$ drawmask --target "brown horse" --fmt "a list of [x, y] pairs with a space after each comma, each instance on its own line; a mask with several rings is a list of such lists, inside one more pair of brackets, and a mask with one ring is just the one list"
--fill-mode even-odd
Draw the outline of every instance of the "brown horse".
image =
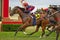
[[[56, 28], [55, 27], [55, 25], [50, 23], [49, 17], [48, 19], [47, 16], [48, 16], [46, 11], [42, 10], [44, 11], [40, 12], [40, 16], [41, 14], [39, 22], [40, 21], [41, 21], [40, 24], [41, 22], [42, 33], [41, 37], [43, 37], [44, 36], [46, 27], [49, 27], [46, 29], [49, 31], [51, 30], [48, 30], [51, 26], [53, 26], [52, 29]], [[36, 31], [29, 34], [30, 35], [31, 35], [35, 33], [36, 33]], [[38, 28], [37, 30], [39, 30]]]
[[[33, 20], [33, 17], [32, 19], [31, 15], [25, 13], [24, 14], [22, 10], [25, 10], [22, 8], [21, 10], [21, 8], [17, 6], [18, 7], [14, 7], [12, 10], [10, 15], [13, 16], [15, 14], [19, 14], [20, 18], [21, 17], [23, 25], [17, 29], [16, 33], [15, 31], [15, 37], [18, 31], [23, 31], [29, 26], [33, 26], [33, 22], [32, 24]], [[37, 25], [35, 33], [36, 32], [37, 32], [41, 24], [40, 18], [39, 20], [36, 20], [36, 25]]]
[[55, 24], [55, 28], [50, 32], [45, 36], [49, 36], [53, 31], [56, 31], [56, 40], [58, 40], [59, 36], [60, 28], [60, 10], [58, 11], [57, 12], [57, 8], [51, 8], [51, 12], [52, 14], [53, 12], [52, 17], [55, 16], [54, 19], [55, 19], [57, 23]]
[[[16, 33], [15, 31], [15, 37], [17, 33], [20, 29], [20, 31], [24, 31], [28, 26], [33, 26], [33, 22], [32, 24], [33, 20], [33, 18], [31, 17], [32, 16], [25, 13], [24, 13], [21, 11], [25, 9], [22, 8], [21, 10], [21, 8], [17, 6], [16, 8], [15, 6], [12, 10], [10, 15], [13, 16], [15, 14], [19, 14], [20, 18], [21, 17], [23, 25], [17, 29]], [[31, 35], [37, 32], [38, 31], [40, 26], [42, 26], [42, 38], [45, 33], [45, 29], [47, 25], [48, 23], [49, 25], [49, 21], [46, 19], [43, 20], [39, 19], [37, 21], [36, 19], [36, 24], [37, 26], [35, 32], [31, 33], [30, 35]], [[25, 32], [25, 34], [26, 34], [26, 33]]]

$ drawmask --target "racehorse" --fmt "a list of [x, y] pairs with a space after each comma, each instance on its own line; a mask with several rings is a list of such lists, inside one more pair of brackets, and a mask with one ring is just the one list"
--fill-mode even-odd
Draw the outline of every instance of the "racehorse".
[[[33, 20], [33, 17], [32, 19], [31, 15], [25, 13], [24, 14], [22, 10], [24, 10], [24, 9], [17, 6], [13, 8], [10, 15], [13, 16], [15, 14], [19, 14], [20, 18], [21, 17], [23, 25], [17, 29], [16, 33], [15, 31], [15, 37], [18, 31], [24, 31], [26, 30], [25, 29], [29, 26], [33, 26], [33, 22], [32, 24]], [[36, 29], [33, 33], [29, 34], [31, 35], [37, 32], [38, 31], [40, 26], [42, 26], [42, 38], [45, 33], [45, 31], [46, 25], [50, 22], [46, 19], [43, 20], [39, 19], [37, 20], [36, 21], [36, 25], [37, 25]], [[25, 32], [23, 33], [27, 34]]]
[[53, 31], [56, 31], [56, 40], [58, 40], [59, 36], [60, 28], [60, 10], [57, 10], [57, 8], [50, 8], [52, 9], [51, 12], [52, 13], [53, 13], [51, 17], [55, 16], [55, 18], [53, 19], [55, 19], [57, 23], [55, 24], [55, 28], [45, 36], [49, 36]]
[[[19, 31], [26, 31], [24, 30], [29, 26], [34, 26], [33, 21], [33, 17], [32, 19], [31, 15], [25, 13], [24, 14], [22, 10], [24, 10], [24, 8], [19, 8], [21, 7], [17, 6], [13, 8], [11, 12], [10, 16], [13, 16], [15, 14], [19, 14], [20, 18], [21, 16], [22, 22], [23, 23], [21, 27], [19, 27], [15, 33], [15, 37], [17, 33]], [[36, 25], [37, 25], [35, 33], [36, 32], [37, 32], [41, 24], [40, 18], [39, 20], [36, 20]], [[25, 32], [23, 33], [27, 34]]]
[[[46, 27], [49, 27], [47, 28], [48, 31], [50, 32], [50, 30], [48, 30], [51, 26], [54, 26], [52, 27], [53, 30], [55, 28], [55, 25], [50, 23], [50, 20], [48, 20], [49, 18], [46, 18], [46, 16], [50, 15], [50, 14], [48, 14], [48, 12], [45, 11], [44, 10], [42, 11], [43, 13], [40, 12], [40, 14], [41, 16], [40, 16], [40, 20], [41, 20], [42, 35], [41, 35], [42, 38], [44, 35], [45, 34], [45, 29], [46, 29]], [[37, 32], [35, 31], [29, 34], [29, 35], [31, 35]], [[39, 30], [38, 28], [37, 30]], [[45, 18], [44, 17], [45, 17]]]

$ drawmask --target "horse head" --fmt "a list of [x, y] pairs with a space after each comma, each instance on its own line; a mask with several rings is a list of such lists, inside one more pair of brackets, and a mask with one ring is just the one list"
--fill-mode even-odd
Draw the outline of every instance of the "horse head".
[[15, 7], [11, 10], [10, 16], [13, 16], [15, 14], [19, 14], [23, 12], [18, 8], [20, 7], [17, 6]]

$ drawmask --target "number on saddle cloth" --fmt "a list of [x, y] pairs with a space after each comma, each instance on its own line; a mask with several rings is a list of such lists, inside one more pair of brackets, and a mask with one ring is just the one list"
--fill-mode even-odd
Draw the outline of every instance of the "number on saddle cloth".
[[37, 20], [38, 19], [40, 18], [40, 14], [36, 13], [38, 14], [35, 14]]

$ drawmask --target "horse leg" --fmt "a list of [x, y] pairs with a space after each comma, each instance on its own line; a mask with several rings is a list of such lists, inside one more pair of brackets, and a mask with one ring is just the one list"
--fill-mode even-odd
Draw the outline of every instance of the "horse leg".
[[[51, 28], [51, 26], [53, 30], [55, 27], [54, 25], [48, 25], [47, 31], [48, 30], [49, 32], [52, 31], [48, 29]], [[53, 26], [53, 27], [52, 27], [52, 26]]]
[[54, 24], [52, 29], [56, 28], [55, 27]]
[[46, 20], [43, 20], [41, 25], [42, 27], [42, 33], [41, 37], [43, 37], [45, 33], [45, 29], [47, 24]]
[[22, 31], [25, 30], [25, 29], [28, 25], [30, 23], [25, 22], [27, 23], [23, 24], [23, 26], [19, 27], [15, 33], [15, 37], [16, 35], [18, 32], [18, 31]]
[[49, 24], [47, 30], [50, 32], [49, 28], [52, 26], [50, 25]]
[[45, 29], [46, 28], [42, 29], [42, 33], [41, 37], [43, 37], [45, 33]]
[[53, 29], [52, 28], [52, 32], [51, 30], [46, 36], [48, 36], [58, 28], [59, 26]]
[[58, 40], [59, 36], [59, 32], [57, 30], [56, 32], [56, 40]]
[[41, 37], [43, 37], [45, 33], [45, 31], [46, 25], [42, 25], [42, 33]]
[[22, 28], [20, 26], [16, 31], [14, 36], [16, 36], [16, 35], [19, 30], [19, 28], [22, 32]]
[[40, 25], [37, 25], [36, 30], [33, 32], [27, 35], [31, 35], [37, 32], [38, 32]]

